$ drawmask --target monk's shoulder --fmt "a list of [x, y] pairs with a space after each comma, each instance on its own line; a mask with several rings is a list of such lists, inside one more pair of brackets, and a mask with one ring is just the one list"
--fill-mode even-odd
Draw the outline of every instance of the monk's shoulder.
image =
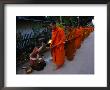
[[58, 27], [58, 31], [62, 33], [64, 33], [64, 29], [60, 27]]

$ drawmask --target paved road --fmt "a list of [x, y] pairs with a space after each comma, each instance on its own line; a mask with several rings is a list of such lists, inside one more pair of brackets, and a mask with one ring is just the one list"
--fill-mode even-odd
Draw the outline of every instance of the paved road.
[[[81, 48], [77, 50], [76, 55], [73, 61], [68, 61], [66, 60], [65, 64], [61, 69], [54, 71], [56, 70], [52, 70], [54, 69], [54, 64], [53, 66], [52, 61], [49, 61], [49, 63], [47, 63], [47, 65], [44, 70], [40, 71], [33, 71], [32, 74], [94, 74], [94, 32], [92, 32], [89, 37], [85, 39], [81, 46]], [[50, 52], [46, 52], [45, 55], [46, 60], [50, 60], [49, 59], [51, 55], [50, 54]], [[24, 71], [23, 70], [19, 68], [17, 71], [17, 74], [24, 74]]]

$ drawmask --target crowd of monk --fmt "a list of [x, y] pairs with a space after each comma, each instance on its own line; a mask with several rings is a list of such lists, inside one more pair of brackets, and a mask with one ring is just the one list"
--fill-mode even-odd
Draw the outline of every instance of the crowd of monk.
[[94, 27], [90, 26], [86, 26], [84, 27], [80, 26], [76, 27], [72, 26], [71, 24], [65, 25], [65, 30], [69, 31], [66, 33], [68, 34], [65, 34], [64, 29], [55, 25], [57, 24], [54, 22], [53, 21], [50, 25], [52, 29], [52, 36], [51, 41], [52, 39], [50, 46], [53, 63], [56, 65], [56, 69], [57, 69], [61, 68], [64, 64], [65, 62], [65, 58], [68, 58], [66, 59], [70, 61], [74, 60], [74, 57], [76, 53], [77, 49], [79, 49], [80, 48], [82, 43], [85, 39], [86, 38], [90, 35], [90, 33], [94, 31]]

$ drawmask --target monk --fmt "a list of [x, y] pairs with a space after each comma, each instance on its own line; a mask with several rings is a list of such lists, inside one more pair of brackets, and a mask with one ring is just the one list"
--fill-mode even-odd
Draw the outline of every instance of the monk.
[[85, 29], [83, 25], [82, 30], [82, 41], [84, 41], [85, 37]]
[[50, 45], [52, 57], [53, 58], [53, 62], [56, 66], [55, 70], [59, 69], [60, 68], [64, 65], [65, 59], [64, 61], [65, 57], [65, 52], [64, 48], [65, 36], [64, 30], [61, 28], [56, 26], [56, 22], [52, 22], [50, 25], [52, 29], [52, 39], [50, 40], [52, 40]]
[[68, 31], [67, 35], [66, 36], [66, 40], [67, 46], [66, 44], [65, 52], [67, 59], [67, 60], [72, 61], [75, 55], [76, 50], [74, 46], [74, 35], [75, 37], [74, 33], [75, 35], [75, 30], [73, 29], [71, 24], [70, 24], [66, 26], [66, 28]]
[[84, 40], [84, 31], [82, 26], [79, 27], [79, 28], [81, 35], [80, 34], [81, 42], [85, 41]]
[[78, 49], [81, 47], [82, 37], [82, 30], [81, 32], [82, 28], [81, 30], [78, 26], [75, 31], [74, 42], [75, 42], [74, 45], [75, 43], [75, 48]]
[[92, 26], [90, 26], [90, 32], [93, 32], [94, 31], [94, 27]]
[[86, 39], [89, 35], [89, 32], [88, 27], [84, 27], [84, 32], [85, 30], [84, 34]]
[[87, 27], [88, 33], [88, 37], [90, 35], [91, 31], [91, 27], [89, 27], [91, 26]]

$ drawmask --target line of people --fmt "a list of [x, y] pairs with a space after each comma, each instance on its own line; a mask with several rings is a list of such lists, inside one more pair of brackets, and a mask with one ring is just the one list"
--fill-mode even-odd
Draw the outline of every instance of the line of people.
[[[50, 43], [50, 47], [52, 59], [53, 62], [56, 66], [55, 70], [59, 69], [60, 68], [64, 65], [65, 61], [65, 57], [70, 61], [74, 60], [74, 57], [76, 53], [77, 49], [79, 49], [81, 46], [81, 44], [84, 40], [86, 38], [90, 35], [90, 33], [94, 31], [94, 27], [73, 27], [71, 23], [66, 25], [65, 26], [65, 30], [69, 31], [68, 32], [66, 35], [65, 32], [63, 28], [57, 26], [56, 23], [57, 22], [51, 22], [50, 26], [52, 31], [52, 35], [51, 39], [49, 43]], [[35, 47], [33, 50], [29, 57], [30, 57], [30, 66], [28, 70], [28, 68], [26, 69], [26, 73], [31, 73], [33, 69], [38, 71], [43, 70], [46, 65], [46, 64], [42, 57], [40, 57], [40, 52], [44, 46], [43, 42], [42, 45], [39, 47], [41, 48]], [[25, 68], [26, 68], [26, 67], [22, 67]]]
[[63, 31], [63, 28], [59, 27], [56, 26], [56, 22], [52, 22], [50, 25], [52, 29], [52, 36], [51, 40], [52, 40], [50, 45], [52, 58], [53, 62], [56, 66], [55, 70], [56, 68], [56, 70], [60, 68], [64, 65], [65, 61], [65, 55], [68, 61], [69, 59], [69, 61], [73, 60], [77, 49], [79, 49], [81, 46], [81, 44], [84, 40], [86, 38], [90, 35], [90, 33], [94, 31], [94, 27], [80, 27], [82, 26], [78, 27], [73, 27], [72, 24], [65, 25], [65, 29], [69, 32], [65, 35], [64, 29]]

